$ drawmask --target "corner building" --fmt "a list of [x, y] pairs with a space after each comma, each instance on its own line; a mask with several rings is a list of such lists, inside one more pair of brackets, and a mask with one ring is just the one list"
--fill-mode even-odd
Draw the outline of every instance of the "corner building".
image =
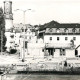
[[58, 57], [68, 57], [66, 58], [71, 57], [80, 57], [80, 24], [68, 23], [70, 24], [61, 24], [53, 21], [44, 26], [44, 29], [41, 29], [39, 33], [39, 38], [42, 38], [43, 39], [43, 43], [45, 43], [45, 51], [47, 54], [47, 51], [49, 56]]

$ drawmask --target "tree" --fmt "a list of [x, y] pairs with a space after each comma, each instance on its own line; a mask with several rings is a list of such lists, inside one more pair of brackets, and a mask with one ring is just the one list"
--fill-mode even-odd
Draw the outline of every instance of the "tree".
[[6, 42], [5, 31], [5, 20], [3, 10], [4, 9], [0, 8], [0, 52], [1, 50], [1, 46], [3, 51], [4, 51], [5, 46]]

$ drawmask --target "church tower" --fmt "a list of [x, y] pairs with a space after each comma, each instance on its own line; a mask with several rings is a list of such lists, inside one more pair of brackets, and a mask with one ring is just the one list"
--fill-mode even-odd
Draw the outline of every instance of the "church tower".
[[5, 22], [5, 27], [6, 31], [9, 31], [13, 26], [13, 20], [12, 7], [12, 1], [4, 1], [4, 10]]
[[4, 1], [4, 11], [5, 23], [5, 35], [7, 39], [6, 44], [7, 45], [5, 45], [7, 49], [5, 49], [9, 52], [12, 45], [11, 44], [11, 36], [13, 25], [13, 20], [12, 7], [12, 1]]

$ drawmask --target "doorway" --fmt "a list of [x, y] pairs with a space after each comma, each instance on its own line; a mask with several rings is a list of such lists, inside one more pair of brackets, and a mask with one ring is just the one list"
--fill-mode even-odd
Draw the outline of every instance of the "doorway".
[[49, 56], [53, 56], [54, 54], [54, 49], [52, 48], [48, 48], [45, 50], [48, 50]]

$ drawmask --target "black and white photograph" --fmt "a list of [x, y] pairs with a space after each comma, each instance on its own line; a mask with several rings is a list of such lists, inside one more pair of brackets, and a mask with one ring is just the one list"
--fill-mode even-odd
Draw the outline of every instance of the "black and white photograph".
[[80, 0], [0, 0], [0, 80], [80, 80]]

